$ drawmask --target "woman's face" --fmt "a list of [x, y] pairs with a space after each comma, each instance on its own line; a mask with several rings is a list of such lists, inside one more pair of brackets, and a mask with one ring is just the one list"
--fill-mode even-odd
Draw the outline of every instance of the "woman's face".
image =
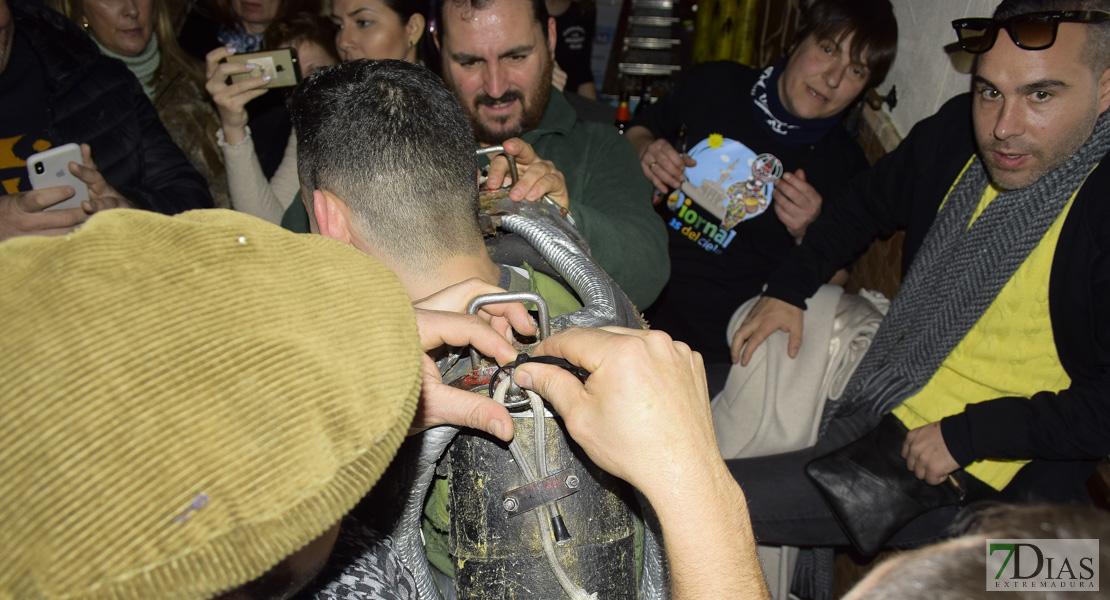
[[137, 56], [145, 50], [153, 34], [153, 0], [84, 0], [82, 7], [84, 14], [81, 20], [86, 29], [99, 43], [112, 52], [124, 56], [132, 57]]
[[855, 61], [851, 53], [853, 34], [849, 33], [838, 40], [819, 40], [810, 35], [792, 52], [779, 82], [780, 99], [784, 106], [792, 115], [804, 119], [819, 119], [831, 117], [843, 111], [862, 93], [869, 77], [868, 66]]
[[299, 61], [302, 77], [306, 78], [317, 68], [335, 65], [336, 61], [327, 51], [318, 44], [313, 41], [302, 40], [291, 45], [296, 50]]
[[241, 25], [247, 33], [255, 34], [262, 33], [276, 15], [281, 0], [231, 0], [231, 6]]
[[417, 59], [415, 44], [423, 33], [424, 19], [420, 14], [414, 14], [407, 23], [402, 23], [401, 17], [381, 0], [333, 0], [331, 18], [336, 27], [336, 44], [340, 56], [344, 61], [362, 58], [373, 59], [401, 59], [413, 62]]

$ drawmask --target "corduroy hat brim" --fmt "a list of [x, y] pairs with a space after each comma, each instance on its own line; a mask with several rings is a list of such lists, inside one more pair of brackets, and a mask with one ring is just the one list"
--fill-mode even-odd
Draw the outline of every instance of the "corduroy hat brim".
[[338, 521], [373, 486], [392, 458], [412, 420], [420, 388], [421, 352], [411, 305], [398, 280], [382, 264], [351, 247], [320, 236], [293, 234], [255, 218], [228, 210], [196, 211], [173, 217], [122, 209], [98, 214], [69, 236], [13, 238], [0, 247], [0, 598], [206, 598], [254, 579]]

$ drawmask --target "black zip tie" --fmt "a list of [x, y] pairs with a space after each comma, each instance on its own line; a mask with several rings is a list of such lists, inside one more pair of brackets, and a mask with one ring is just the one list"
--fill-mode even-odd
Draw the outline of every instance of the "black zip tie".
[[499, 367], [494, 373], [490, 380], [489, 387], [489, 397], [493, 399], [500, 374], [508, 370], [510, 378], [514, 369], [524, 363], [531, 362], [557, 366], [566, 370], [580, 379], [584, 379], [590, 375], [590, 371], [572, 364], [564, 358], [549, 356], [530, 356], [522, 351], [513, 362]]

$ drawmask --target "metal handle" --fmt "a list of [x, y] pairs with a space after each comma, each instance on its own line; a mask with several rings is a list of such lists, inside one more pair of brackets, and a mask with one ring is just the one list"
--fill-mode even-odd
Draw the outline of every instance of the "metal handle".
[[502, 154], [507, 158], [510, 166], [510, 172], [512, 176], [512, 183], [515, 184], [519, 181], [519, 176], [514, 156], [505, 151], [504, 147], [500, 145], [477, 149], [477, 155], [480, 156]]
[[[476, 314], [479, 309], [485, 305], [512, 302], [532, 302], [537, 306], [539, 314], [538, 325], [538, 338], [541, 342], [550, 335], [550, 320], [548, 307], [543, 297], [536, 292], [504, 292], [483, 295], [477, 297], [470, 302], [467, 309], [467, 314]], [[477, 368], [478, 360], [477, 350], [470, 348], [471, 368]]]

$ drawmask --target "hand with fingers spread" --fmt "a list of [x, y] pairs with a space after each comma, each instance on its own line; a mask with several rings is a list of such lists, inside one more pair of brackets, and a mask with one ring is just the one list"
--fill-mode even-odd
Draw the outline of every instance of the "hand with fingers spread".
[[[505, 290], [485, 282], [475, 277], [456, 284], [413, 302], [413, 308], [428, 310], [465, 313], [471, 301], [482, 295], [505, 292]], [[490, 325], [504, 337], [511, 342], [513, 330], [528, 337], [537, 333], [537, 326], [522, 303], [518, 302], [487, 304], [478, 310], [477, 315]]]
[[739, 362], [743, 366], [747, 365], [756, 349], [767, 337], [776, 331], [786, 331], [789, 335], [787, 350], [790, 357], [795, 359], [802, 344], [804, 310], [778, 299], [765, 296], [760, 298], [752, 308], [733, 337], [731, 348], [731, 356], [733, 363]]
[[[414, 421], [409, 431], [410, 435], [437, 425], [447, 424], [483, 430], [507, 442], [513, 438], [513, 424], [507, 410], [495, 401], [480, 395], [451, 387], [443, 383], [438, 369], [429, 354], [423, 356], [423, 384], [419, 403]], [[505, 338], [479, 316], [420, 309], [416, 309], [416, 319], [423, 350], [427, 352], [445, 345], [460, 347], [472, 345], [484, 355], [492, 357], [501, 365], [515, 360], [517, 352]]]
[[666, 139], [656, 139], [646, 127], [640, 126], [632, 126], [625, 135], [633, 145], [639, 155], [642, 169], [645, 176], [659, 192], [666, 193], [679, 187], [685, 179], [684, 168], [695, 166], [698, 162], [684, 154], [680, 154]]
[[815, 220], [820, 213], [822, 204], [822, 196], [815, 188], [806, 181], [805, 174], [802, 168], [793, 173], [785, 173], [781, 179], [774, 184], [773, 199], [773, 205], [776, 215], [795, 239], [797, 243], [801, 242], [809, 225]]
[[902, 456], [907, 462], [907, 469], [913, 471], [915, 476], [931, 485], [938, 485], [944, 482], [950, 474], [961, 467], [951, 455], [944, 440], [940, 422], [935, 422], [909, 431], [905, 440], [902, 451]]
[[[564, 174], [555, 167], [554, 163], [539, 157], [531, 145], [518, 138], [509, 138], [502, 144], [506, 152], [514, 157], [520, 181], [515, 182], [509, 193], [509, 197], [515, 201], [536, 201], [542, 198], [545, 194], [563, 208], [569, 209], [569, 197]], [[506, 157], [500, 154], [491, 158], [486, 185], [487, 189], [496, 189], [502, 186], [507, 178], [511, 177], [510, 167]]]
[[265, 94], [269, 90], [263, 86], [270, 80], [269, 76], [249, 78], [229, 84], [227, 82], [229, 76], [236, 74], [249, 73], [256, 67], [249, 63], [220, 62], [235, 53], [235, 49], [230, 45], [213, 49], [206, 56], [206, 88], [216, 105], [224, 135], [224, 141], [232, 146], [246, 137], [246, 128], [249, 118], [245, 107], [248, 102]]
[[80, 145], [84, 164], [82, 165], [72, 162], [68, 165], [70, 172], [87, 184], [89, 192], [89, 201], [82, 203], [84, 211], [90, 214], [103, 210], [115, 208], [134, 208], [135, 204], [126, 198], [107, 182], [99, 171], [93, 158], [90, 145], [84, 143]]
[[743, 493], [731, 476], [718, 450], [709, 409], [704, 369], [700, 355], [660, 331], [608, 327], [600, 329], [571, 329], [545, 339], [534, 353], [562, 357], [592, 373], [584, 382], [559, 367], [529, 362], [515, 369], [515, 382], [547, 399], [562, 417], [571, 436], [600, 467], [637, 487], [648, 499], [660, 519], [671, 574], [672, 596], [677, 599], [730, 597], [739, 589], [748, 590], [750, 598], [768, 598]]
[[13, 237], [25, 235], [62, 235], [68, 233], [88, 218], [90, 213], [82, 208], [75, 208], [59, 210], [45, 210], [50, 207], [72, 197], [75, 193], [71, 186], [56, 186], [48, 188], [0, 196], [0, 241]]

